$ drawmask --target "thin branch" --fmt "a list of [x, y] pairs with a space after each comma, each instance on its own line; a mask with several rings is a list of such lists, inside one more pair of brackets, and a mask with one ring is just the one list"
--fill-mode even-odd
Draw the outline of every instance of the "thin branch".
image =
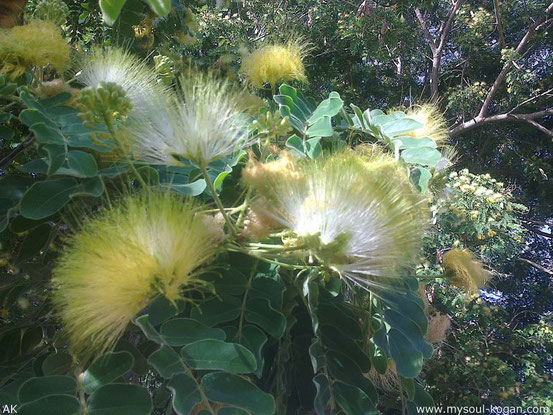
[[502, 48], [506, 47], [505, 46], [505, 40], [502, 26], [498, 0], [493, 0], [496, 22], [497, 32], [498, 30], [499, 46]]
[[426, 23], [419, 8], [415, 8], [415, 14], [420, 24], [428, 44], [434, 54], [436, 51], [436, 45], [426, 25]]
[[448, 19], [443, 30], [440, 35], [440, 42], [438, 48], [439, 53], [441, 53], [449, 36], [450, 31], [456, 14], [463, 1], [464, 0], [457, 0], [449, 14]]
[[553, 270], [548, 269], [530, 260], [523, 258], [517, 258], [518, 261], [524, 262], [541, 271], [553, 276]]
[[517, 105], [512, 109], [507, 112], [510, 113], [511, 113], [515, 111], [522, 106], [543, 96], [548, 94], [549, 93], [553, 92], [553, 88], [550, 89], [540, 94], [533, 97], [529, 98], [526, 100]]
[[4, 169], [17, 157], [19, 153], [23, 151], [27, 148], [32, 144], [34, 140], [34, 136], [30, 133], [23, 142], [22, 142], [4, 158], [0, 160], [0, 169]]
[[544, 22], [537, 26], [535, 30], [537, 31], [541, 30], [545, 28], [546, 30], [552, 23], [553, 25], [553, 18], [551, 18], [544, 21]]
[[522, 223], [522, 226], [528, 230], [536, 234], [546, 238], [553, 238], [553, 234], [545, 232], [544, 232], [529, 225], [524, 223]]
[[506, 113], [480, 118], [476, 117], [453, 128], [449, 131], [451, 138], [459, 135], [480, 125], [490, 123], [508, 121], [526, 122], [543, 132], [547, 135], [553, 137], [553, 131], [549, 130], [534, 120], [544, 117], [542, 116], [553, 114], [553, 107], [541, 111], [525, 114], [518, 114]]
[[533, 120], [523, 120], [533, 126], [545, 134], [550, 137], [553, 137], [553, 131], [548, 129], [542, 125], [537, 122]]
[[433, 39], [427, 26], [424, 17], [419, 9], [415, 7], [415, 14], [428, 44], [432, 52], [432, 65], [430, 71], [431, 102], [437, 102], [439, 99], [438, 83], [439, 79], [439, 70], [443, 51], [448, 39], [454, 20], [456, 14], [463, 1], [464, 0], [456, 0], [452, 8], [449, 13], [446, 21], [441, 23], [438, 33], [439, 33], [438, 37], [439, 43]]
[[[495, 80], [487, 95], [479, 112], [476, 118], [485, 118], [489, 107], [492, 100], [507, 74], [513, 65], [513, 61], [507, 61], [502, 70]], [[546, 15], [553, 10], [553, 2], [546, 9], [543, 15], [540, 17], [529, 26], [528, 30], [519, 43], [516, 49], [516, 53], [520, 55], [531, 37], [539, 26], [546, 21]]]

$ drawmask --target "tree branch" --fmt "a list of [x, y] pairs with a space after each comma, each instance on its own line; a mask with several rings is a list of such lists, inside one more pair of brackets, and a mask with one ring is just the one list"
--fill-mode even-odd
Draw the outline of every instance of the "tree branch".
[[553, 114], [553, 107], [541, 111], [525, 114], [513, 114], [509, 112], [486, 117], [476, 117], [453, 128], [449, 132], [451, 137], [455, 137], [465, 132], [483, 124], [497, 122], [510, 121], [525, 122], [535, 127], [549, 136], [553, 137], [553, 131], [549, 130], [534, 120], [544, 117], [544, 116]]
[[[479, 112], [476, 118], [485, 118], [490, 104], [500, 85], [513, 65], [513, 61], [507, 61], [503, 67], [500, 73], [495, 80], [487, 95]], [[519, 43], [516, 49], [517, 54], [521, 54], [524, 48], [533, 34], [540, 25], [545, 22], [547, 14], [553, 10], [553, 2], [546, 9], [544, 14], [530, 25], [528, 30]]]
[[550, 89], [545, 91], [540, 94], [529, 98], [517, 105], [507, 112], [510, 113], [511, 113], [515, 111], [522, 106], [543, 96], [553, 92], [553, 88]]
[[438, 50], [441, 55], [441, 53], [449, 36], [455, 16], [457, 12], [463, 1], [464, 0], [457, 0], [453, 6], [452, 10], [451, 10], [446, 23], [440, 35], [440, 42], [438, 46]]
[[0, 160], [0, 168], [3, 169], [7, 167], [17, 156], [19, 153], [23, 151], [31, 145], [34, 140], [34, 136], [31, 134], [29, 134], [24, 141], [19, 144], [15, 149], [10, 152], [7, 156]]
[[418, 20], [428, 44], [432, 52], [432, 65], [430, 71], [430, 80], [431, 94], [430, 101], [436, 103], [439, 98], [438, 84], [439, 78], [439, 69], [444, 48], [449, 36], [456, 13], [464, 0], [456, 0], [450, 12], [449, 12], [447, 20], [440, 25], [439, 33], [438, 37], [439, 43], [434, 40], [431, 35], [420, 9], [415, 8], [415, 14]]
[[521, 225], [530, 231], [536, 234], [549, 239], [553, 238], [553, 234], [545, 232], [542, 231], [533, 227], [528, 224], [524, 223]]
[[493, 0], [495, 14], [497, 31], [498, 31], [499, 45], [502, 48], [506, 47], [505, 46], [505, 42], [504, 35], [501, 22], [501, 19], [499, 7], [498, 0]]
[[523, 258], [517, 258], [519, 261], [524, 262], [541, 271], [546, 273], [550, 275], [553, 275], [553, 270], [548, 269], [530, 260]]
[[436, 49], [436, 45], [426, 25], [426, 23], [419, 8], [415, 8], [415, 14], [420, 24], [425, 37], [428, 44], [433, 53], [435, 53]]

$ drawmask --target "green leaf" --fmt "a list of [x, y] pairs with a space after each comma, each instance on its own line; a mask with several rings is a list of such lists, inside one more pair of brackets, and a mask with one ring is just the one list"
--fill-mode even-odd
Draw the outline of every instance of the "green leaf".
[[15, 131], [12, 129], [6, 126], [2, 125], [0, 125], [0, 139], [7, 140], [11, 140], [15, 135]]
[[431, 357], [433, 350], [432, 346], [424, 340], [424, 334], [418, 325], [408, 317], [396, 311], [387, 308], [384, 313], [386, 321], [393, 328], [398, 330], [409, 339], [416, 349], [420, 351], [426, 359]]
[[132, 369], [135, 373], [141, 376], [145, 375], [149, 370], [149, 366], [146, 359], [139, 349], [135, 346], [129, 341], [123, 338], [117, 343], [115, 351], [125, 351], [130, 353], [133, 357], [134, 362]]
[[163, 323], [176, 315], [179, 311], [177, 305], [168, 300], [164, 295], [160, 295], [151, 302], [146, 308], [145, 313], [148, 314], [148, 320], [153, 326], [157, 326]]
[[50, 225], [45, 223], [40, 225], [34, 229], [26, 236], [25, 240], [22, 245], [16, 260], [17, 263], [21, 263], [31, 258], [40, 252], [47, 244], [50, 238], [51, 231], [52, 229]]
[[103, 182], [97, 177], [95, 178], [86, 180], [81, 183], [76, 182], [74, 179], [68, 178], [53, 179], [34, 183], [27, 191], [21, 200], [20, 211], [23, 216], [30, 219], [41, 219], [50, 216], [65, 206], [74, 196], [85, 195], [97, 197], [101, 195], [104, 189]]
[[185, 368], [178, 354], [169, 346], [163, 345], [148, 357], [148, 363], [155, 368], [155, 369], [164, 379], [169, 379], [179, 372], [184, 372]]
[[379, 347], [374, 344], [371, 339], [369, 344], [369, 348], [371, 355], [370, 355], [372, 367], [374, 367], [377, 372], [381, 374], [385, 374], [387, 367], [387, 357], [383, 350]]
[[46, 161], [48, 166], [47, 171], [47, 175], [52, 175], [56, 173], [62, 166], [66, 159], [66, 153], [64, 145], [55, 145], [51, 144], [42, 146], [41, 150], [47, 153], [47, 159]]
[[47, 396], [25, 404], [17, 408], [17, 414], [20, 415], [75, 415], [80, 414], [80, 403], [75, 397], [66, 395], [53, 395], [51, 396]]
[[251, 287], [248, 296], [249, 299], [256, 298], [263, 298], [268, 299], [272, 308], [277, 309], [282, 308], [284, 287], [277, 273], [275, 278], [266, 275], [261, 272], [256, 275], [251, 284]]
[[333, 117], [339, 113], [343, 106], [343, 102], [340, 96], [337, 92], [331, 92], [328, 99], [321, 102], [313, 113], [308, 120], [308, 123], [311, 125], [315, 123], [323, 117], [325, 116], [329, 117]]
[[423, 355], [420, 351], [413, 347], [411, 341], [397, 329], [391, 328], [388, 333], [390, 347], [390, 351], [396, 365], [397, 372], [405, 378], [413, 378], [417, 377], [422, 369], [423, 359]]
[[275, 402], [273, 396], [262, 391], [252, 383], [237, 375], [226, 373], [209, 373], [202, 378], [202, 384], [205, 394], [209, 400], [223, 403], [237, 407], [246, 411], [252, 415], [273, 415], [275, 411]]
[[418, 147], [416, 148], [410, 148], [405, 150], [401, 152], [401, 157], [406, 163], [426, 165], [426, 166], [435, 167], [441, 158], [441, 153], [434, 148], [428, 147]]
[[233, 373], [249, 373], [254, 372], [257, 368], [257, 363], [254, 355], [245, 347], [235, 343], [229, 343], [218, 340], [210, 339], [205, 339], [194, 342], [183, 347], [181, 351], [182, 356], [190, 367], [199, 370], [222, 370]]
[[306, 135], [307, 120], [316, 108], [299, 92], [294, 88], [285, 84], [282, 84], [279, 89], [280, 94], [273, 97], [275, 101], [279, 104], [279, 109], [282, 116], [283, 117], [289, 116], [291, 125], [302, 135]]
[[308, 128], [306, 133], [310, 137], [329, 137], [333, 136], [334, 132], [331, 122], [331, 118], [327, 116], [323, 116], [316, 122]]
[[415, 382], [415, 389], [414, 402], [421, 406], [434, 406], [434, 401], [431, 395], [426, 392], [423, 387], [423, 386], [418, 383]]
[[11, 176], [4, 176], [0, 181], [0, 212], [5, 213], [10, 208], [19, 202], [29, 187], [33, 184], [33, 180], [27, 177]]
[[243, 327], [241, 337], [238, 332], [236, 342], [248, 348], [252, 352], [256, 359], [257, 367], [255, 374], [258, 378], [261, 378], [263, 369], [263, 347], [268, 339], [264, 332], [256, 326], [251, 325], [247, 325]]
[[322, 374], [314, 376], [313, 381], [315, 384], [317, 392], [314, 401], [314, 407], [318, 415], [322, 415], [326, 414], [326, 409], [330, 402], [331, 397], [330, 390], [330, 386], [327, 378]]
[[225, 407], [218, 410], [217, 415], [248, 415], [248, 412], [240, 409], [228, 407]]
[[101, 387], [91, 394], [87, 402], [88, 411], [87, 415], [150, 415], [153, 409], [152, 401], [149, 393], [147, 389], [141, 386], [129, 384], [109, 384]]
[[67, 376], [44, 376], [42, 377], [36, 377], [29, 379], [23, 384], [19, 390], [18, 395], [19, 402], [23, 404], [29, 402], [48, 396], [55, 395], [76, 395], [77, 387], [76, 381], [72, 378]]
[[[6, 123], [12, 119], [13, 117], [13, 115], [9, 113], [3, 112], [0, 111], [0, 123]], [[21, 115], [20, 116], [21, 118]]]
[[[321, 324], [320, 329], [323, 342], [325, 346], [332, 349], [343, 353], [351, 358], [360, 368], [364, 372], [368, 372], [371, 366], [370, 359], [354, 341], [348, 336], [347, 331], [343, 332], [334, 326], [326, 324]], [[325, 321], [323, 318], [321, 321]]]
[[76, 182], [72, 179], [66, 178], [52, 180], [35, 183], [25, 194], [21, 202], [20, 210], [22, 215], [31, 219], [40, 219], [51, 215], [61, 209], [70, 200], [70, 196], [73, 192]]
[[124, 375], [126, 373], [133, 367], [134, 359], [130, 352], [123, 351], [118, 352], [108, 352], [97, 358], [89, 367], [85, 372], [82, 383], [85, 389], [85, 392], [90, 394], [100, 387], [113, 381]]
[[262, 328], [275, 338], [279, 338], [283, 335], [286, 328], [286, 319], [283, 314], [271, 307], [269, 300], [261, 298], [253, 298], [248, 300], [246, 306], [245, 318], [248, 322], [256, 324]]
[[417, 167], [412, 170], [411, 179], [417, 188], [421, 193], [425, 193], [428, 187], [429, 181], [432, 175], [428, 169], [421, 167]]
[[406, 136], [405, 137], [401, 136], [402, 137], [397, 137], [392, 140], [392, 142], [396, 142], [401, 143], [399, 148], [403, 150], [410, 148], [427, 147], [436, 148], [437, 146], [436, 142], [429, 137], [423, 137], [419, 138]]
[[178, 415], [189, 415], [194, 407], [200, 402], [202, 401], [202, 397], [195, 381], [187, 375], [183, 373], [179, 373], [168, 382], [167, 387], [172, 393], [172, 404], [175, 411]]
[[181, 346], [201, 340], [208, 339], [225, 340], [226, 335], [223, 330], [216, 328], [211, 328], [193, 319], [181, 318], [177, 318], [168, 321], [161, 326], [160, 332], [163, 339], [169, 344], [173, 346]]
[[163, 344], [163, 340], [159, 334], [150, 322], [148, 314], [143, 315], [138, 317], [133, 322], [139, 327], [149, 340], [151, 340], [159, 344]]
[[82, 151], [76, 150], [71, 150], [67, 155], [67, 160], [69, 169], [73, 170], [74, 174], [71, 174], [77, 177], [93, 177], [97, 175], [98, 169], [97, 163], [94, 157], [90, 154]]
[[289, 137], [285, 144], [288, 148], [292, 150], [292, 154], [293, 154], [301, 158], [305, 158], [303, 140], [295, 134], [293, 134], [293, 135]]
[[320, 321], [324, 321], [325, 324], [332, 325], [344, 333], [346, 333], [352, 339], [359, 340], [363, 340], [363, 333], [358, 321], [355, 317], [348, 313], [344, 307], [340, 307], [333, 302], [325, 301], [324, 300], [320, 302], [317, 312], [317, 315]]
[[322, 153], [322, 148], [320, 144], [320, 141], [321, 137], [317, 137], [306, 140], [305, 145], [306, 153], [311, 159], [315, 159], [321, 155]]
[[41, 122], [29, 126], [29, 130], [33, 132], [38, 143], [43, 144], [53, 144], [62, 145], [66, 142], [64, 136], [60, 133], [58, 129], [50, 127]]
[[35, 109], [26, 109], [20, 112], [19, 117], [20, 121], [29, 127], [39, 123], [42, 123], [50, 127], [55, 128], [55, 124], [45, 116], [39, 111]]
[[[231, 295], [242, 295], [246, 290], [246, 286], [248, 283], [248, 279], [235, 265], [233, 267], [221, 274], [217, 273], [211, 273], [205, 274], [203, 278], [214, 285], [217, 293]], [[233, 263], [230, 260], [229, 263]]]
[[382, 126], [383, 131], [387, 136], [393, 137], [408, 133], [417, 129], [423, 127], [423, 124], [413, 119], [407, 118], [398, 119], [390, 115], [385, 116], [378, 116], [373, 118], [373, 120], [383, 121], [383, 117], [387, 117], [388, 122], [374, 122]]
[[229, 297], [214, 298], [201, 304], [192, 310], [190, 317], [208, 326], [212, 326], [217, 324], [234, 320], [240, 315], [242, 304], [239, 298], [227, 296]]
[[153, 11], [159, 16], [167, 16], [169, 13], [171, 9], [171, 0], [143, 0], [145, 3], [149, 5], [152, 10]]
[[380, 413], [378, 412], [369, 398], [363, 391], [355, 386], [340, 382], [336, 382], [333, 386], [334, 398], [338, 404], [347, 415], [376, 415]]
[[408, 398], [410, 400], [414, 399], [415, 389], [415, 381], [412, 379], [407, 379], [400, 377], [400, 381], [403, 387], [403, 390], [405, 390]]
[[126, 0], [100, 0], [99, 4], [102, 11], [103, 17], [105, 22], [108, 26], [112, 26], [118, 17], [120, 13], [122, 8], [126, 2]]
[[65, 375], [71, 372], [73, 365], [73, 361], [72, 357], [68, 354], [59, 350], [57, 353], [50, 354], [42, 363], [42, 370], [45, 376], [54, 375]]
[[167, 188], [176, 193], [186, 196], [195, 196], [199, 195], [204, 192], [207, 186], [204, 179], [199, 179], [193, 182], [184, 184], [174, 183], [170, 183], [166, 184], [162, 183], [161, 186]]

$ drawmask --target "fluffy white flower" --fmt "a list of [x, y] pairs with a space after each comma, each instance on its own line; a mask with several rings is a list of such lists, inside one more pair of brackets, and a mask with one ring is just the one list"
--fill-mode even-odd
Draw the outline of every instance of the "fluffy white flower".
[[292, 230], [301, 245], [305, 245], [311, 254], [342, 276], [364, 287], [389, 287], [398, 276], [398, 270], [412, 261], [417, 253], [427, 219], [426, 210], [421, 197], [415, 194], [404, 171], [394, 160], [380, 159], [367, 161], [353, 154], [343, 154], [307, 164], [300, 169], [303, 177], [300, 181], [296, 177], [289, 179], [290, 175], [271, 180], [270, 191], [262, 194], [271, 215], [284, 226]]
[[227, 83], [203, 77], [198, 77], [191, 81], [183, 81], [182, 94], [182, 99], [174, 101], [174, 110], [168, 112], [166, 118], [155, 126], [145, 125], [136, 135], [134, 149], [144, 160], [153, 164], [177, 164], [180, 158], [191, 160], [201, 165], [205, 165], [219, 158], [232, 154], [236, 151], [252, 144], [254, 139], [249, 137], [247, 125], [239, 109], [239, 103], [240, 95], [231, 89]]
[[77, 77], [80, 82], [86, 86], [93, 87], [97, 86], [102, 82], [114, 82], [121, 86], [133, 104], [132, 118], [144, 121], [145, 117], [152, 120], [167, 108], [168, 90], [158, 83], [154, 74], [143, 61], [129, 52], [118, 48], [110, 48], [105, 50], [95, 48], [90, 56], [85, 57], [82, 62], [82, 68]]

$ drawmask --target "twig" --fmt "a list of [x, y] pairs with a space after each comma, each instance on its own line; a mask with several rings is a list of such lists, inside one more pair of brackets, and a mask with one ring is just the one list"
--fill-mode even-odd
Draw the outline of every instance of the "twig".
[[507, 112], [510, 113], [511, 113], [515, 111], [522, 106], [543, 96], [548, 94], [549, 93], [553, 92], [553, 88], [550, 89], [540, 94], [529, 98], [517, 105], [512, 109], [509, 111]]
[[496, 20], [496, 25], [498, 33], [499, 40], [499, 44], [502, 49], [505, 45], [505, 41], [501, 22], [501, 19], [499, 7], [498, 0], [493, 0]]
[[544, 272], [548, 274], [553, 276], [553, 270], [548, 269], [530, 260], [523, 258], [517, 258], [518, 261], [524, 262], [539, 270]]
[[5, 157], [0, 161], [0, 168], [5, 169], [17, 156], [20, 153], [26, 149], [32, 144], [34, 140], [34, 136], [30, 133], [23, 142], [22, 142]]
[[514, 121], [527, 123], [533, 126], [543, 132], [547, 135], [553, 137], [553, 131], [547, 129], [534, 120], [544, 117], [542, 116], [553, 114], [553, 107], [544, 110], [526, 114], [518, 114], [506, 113], [483, 117], [476, 117], [468, 121], [462, 123], [456, 126], [449, 131], [451, 137], [455, 137], [482, 124], [506, 121]]
[[[513, 65], [512, 61], [507, 61], [502, 70], [495, 80], [486, 97], [477, 117], [482, 118], [486, 117], [489, 106], [499, 87], [502, 83], [510, 69]], [[553, 11], [553, 2], [546, 9], [543, 15], [540, 17], [530, 25], [526, 33], [517, 46], [515, 50], [517, 54], [521, 54], [529, 40], [537, 29], [546, 19], [546, 15], [552, 11]]]
[[545, 232], [544, 232], [529, 225], [525, 223], [522, 223], [522, 226], [532, 232], [537, 234], [538, 235], [548, 238], [553, 238], [553, 234]]

